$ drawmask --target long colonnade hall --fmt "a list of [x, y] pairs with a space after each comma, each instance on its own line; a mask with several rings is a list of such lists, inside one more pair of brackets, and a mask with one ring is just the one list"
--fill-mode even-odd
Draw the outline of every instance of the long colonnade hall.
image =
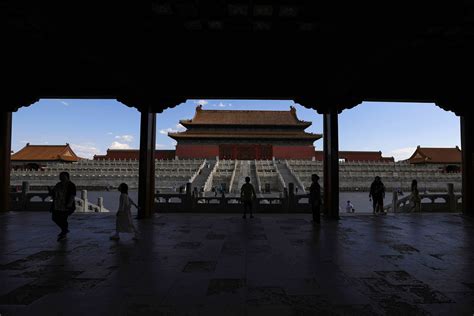
[[[474, 6], [470, 4], [400, 3], [396, 5], [318, 4], [311, 1], [153, 1], [151, 8], [128, 3], [110, 5], [26, 3], [7, 1], [2, 4], [4, 41], [0, 114], [0, 315], [429, 315], [470, 315], [474, 307], [474, 210], [473, 123], [469, 77], [474, 71]], [[317, 173], [321, 190], [311, 181]]]

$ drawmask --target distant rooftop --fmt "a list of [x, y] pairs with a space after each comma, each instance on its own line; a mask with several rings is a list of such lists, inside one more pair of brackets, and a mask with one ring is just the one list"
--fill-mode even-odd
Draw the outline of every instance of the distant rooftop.
[[179, 122], [185, 126], [190, 125], [234, 125], [283, 126], [291, 126], [308, 127], [313, 123], [300, 120], [297, 117], [295, 108], [291, 106], [289, 111], [274, 111], [252, 110], [203, 110], [200, 104], [196, 109], [195, 115], [192, 119], [182, 120]]
[[453, 148], [443, 148], [425, 147], [421, 147], [419, 145], [415, 151], [409, 159], [406, 160], [412, 163], [447, 163], [462, 164], [462, 154], [461, 149], [457, 146]]
[[27, 142], [26, 146], [11, 156], [11, 161], [63, 161], [72, 162], [79, 161], [81, 158], [76, 155], [72, 149], [69, 144], [61, 145], [32, 145]]

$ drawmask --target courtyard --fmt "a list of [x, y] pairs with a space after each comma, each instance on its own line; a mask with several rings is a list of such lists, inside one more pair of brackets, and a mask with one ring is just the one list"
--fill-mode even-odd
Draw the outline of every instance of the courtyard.
[[141, 234], [141, 240], [135, 241], [125, 234], [119, 242], [108, 240], [114, 229], [115, 214], [75, 214], [70, 217], [70, 233], [66, 241], [56, 242], [57, 227], [51, 222], [49, 213], [9, 212], [0, 215], [0, 314], [5, 315], [267, 315], [311, 315], [315, 314], [346, 315], [369, 315], [402, 314], [407, 315], [472, 314], [474, 306], [474, 257], [472, 250], [474, 227], [472, 221], [458, 214], [403, 214], [379, 216], [365, 215], [345, 215], [338, 221], [323, 220], [320, 226], [312, 225], [309, 214], [256, 214], [255, 218], [243, 220], [239, 214], [156, 214], [153, 218], [136, 222]]

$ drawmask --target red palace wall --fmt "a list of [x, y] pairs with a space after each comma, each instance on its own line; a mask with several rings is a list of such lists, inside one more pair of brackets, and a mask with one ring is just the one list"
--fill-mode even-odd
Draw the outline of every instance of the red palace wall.
[[[108, 150], [106, 155], [95, 155], [93, 160], [130, 160], [128, 159], [139, 160], [139, 150]], [[175, 150], [155, 150], [155, 159], [164, 160], [170, 160], [175, 159]]]
[[315, 150], [314, 146], [273, 146], [273, 156], [277, 159], [307, 159], [311, 160], [315, 154]]
[[[348, 161], [365, 161], [390, 162], [394, 162], [394, 157], [383, 157], [381, 152], [356, 151], [339, 151], [339, 158]], [[322, 161], [324, 156], [322, 151], [315, 151], [315, 160]]]
[[182, 145], [178, 144], [176, 147], [176, 155], [179, 159], [196, 158], [214, 158], [219, 155], [219, 145]]

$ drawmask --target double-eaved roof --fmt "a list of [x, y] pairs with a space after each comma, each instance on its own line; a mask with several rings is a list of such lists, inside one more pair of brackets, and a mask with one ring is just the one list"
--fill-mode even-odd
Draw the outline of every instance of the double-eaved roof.
[[183, 132], [167, 133], [170, 137], [177, 140], [180, 139], [242, 139], [275, 140], [279, 139], [284, 140], [295, 139], [310, 141], [314, 141], [319, 139], [323, 136], [319, 134], [308, 133], [304, 131], [307, 127], [311, 126], [311, 122], [303, 121], [298, 119], [295, 108], [291, 106], [289, 111], [238, 110], [204, 110], [199, 105], [193, 118], [188, 120], [180, 120], [180, 123], [189, 129]]
[[12, 161], [32, 162], [43, 161], [56, 161], [75, 162], [81, 159], [76, 155], [72, 149], [69, 144], [63, 145], [32, 145], [27, 142], [26, 146], [11, 156]]
[[310, 122], [299, 120], [296, 115], [296, 110], [294, 107], [290, 107], [290, 111], [239, 110], [203, 110], [202, 106], [198, 106], [193, 119], [184, 120], [180, 120], [180, 122], [183, 126], [196, 125], [227, 125], [262, 126], [286, 126], [309, 127], [312, 123]]

